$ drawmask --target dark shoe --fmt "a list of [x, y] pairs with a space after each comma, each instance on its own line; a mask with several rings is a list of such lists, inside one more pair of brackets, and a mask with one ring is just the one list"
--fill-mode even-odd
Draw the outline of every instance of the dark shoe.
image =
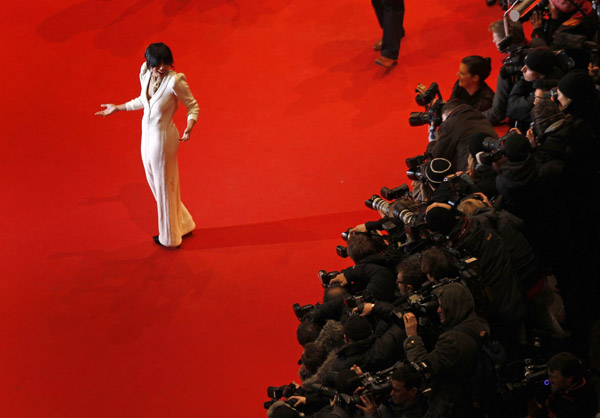
[[380, 51], [382, 48], [382, 40], [380, 40], [373, 45], [373, 49], [376, 51]]
[[156, 244], [162, 247], [169, 249], [179, 249], [180, 247], [181, 246], [173, 247], [169, 247], [162, 244], [159, 240], [159, 236], [153, 236], [153, 239]]
[[496, 0], [486, 0], [486, 2], [487, 6], [491, 6], [495, 4], [496, 2]]
[[182, 238], [185, 238], [191, 236], [193, 233], [193, 231], [191, 231], [187, 233], [183, 235], [182, 234]]
[[375, 63], [386, 68], [390, 68], [397, 64], [397, 60], [392, 59], [382, 56], [379, 57], [379, 58], [375, 60]]

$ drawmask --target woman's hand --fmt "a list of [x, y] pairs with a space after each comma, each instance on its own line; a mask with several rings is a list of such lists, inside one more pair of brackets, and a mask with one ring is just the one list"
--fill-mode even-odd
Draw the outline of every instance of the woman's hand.
[[110, 115], [118, 111], [119, 110], [117, 105], [113, 104], [101, 104], [101, 107], [105, 107], [105, 110], [101, 111], [95, 113], [96, 116], [101, 116], [105, 117]]
[[179, 141], [184, 142], [188, 141], [190, 139], [190, 135], [194, 126], [196, 122], [194, 119], [189, 119], [185, 130]]
[[183, 134], [181, 138], [179, 138], [179, 141], [184, 142], [188, 141], [190, 139], [191, 129], [186, 129]]

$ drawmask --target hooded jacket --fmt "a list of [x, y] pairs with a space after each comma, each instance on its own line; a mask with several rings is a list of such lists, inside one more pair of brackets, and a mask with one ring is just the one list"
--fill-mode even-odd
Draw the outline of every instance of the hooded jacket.
[[452, 283], [443, 286], [435, 291], [439, 301], [444, 317], [444, 327], [446, 331], [441, 334], [432, 352], [427, 351], [420, 336], [409, 337], [405, 340], [404, 345], [407, 359], [412, 362], [427, 362], [430, 368], [432, 381], [429, 408], [425, 416], [426, 418], [441, 417], [464, 417], [469, 416], [471, 401], [469, 397], [470, 391], [470, 380], [476, 368], [479, 355], [479, 344], [471, 335], [479, 335], [483, 331], [489, 334], [489, 327], [486, 321], [478, 317], [474, 311], [473, 297], [467, 288], [457, 283]]

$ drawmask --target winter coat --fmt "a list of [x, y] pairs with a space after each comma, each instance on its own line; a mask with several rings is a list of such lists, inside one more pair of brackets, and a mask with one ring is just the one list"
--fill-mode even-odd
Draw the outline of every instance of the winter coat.
[[477, 365], [479, 349], [479, 344], [471, 335], [479, 335], [483, 331], [489, 334], [489, 327], [486, 322], [475, 314], [473, 298], [467, 288], [457, 283], [451, 283], [436, 290], [445, 317], [444, 326], [446, 330], [439, 338], [432, 352], [427, 351], [420, 336], [412, 336], [407, 338], [404, 343], [407, 360], [414, 362], [427, 362], [429, 366], [431, 375], [431, 392], [429, 400], [429, 408], [425, 416], [426, 418], [443, 417], [468, 417], [471, 404], [470, 395], [470, 381]]
[[471, 106], [465, 104], [457, 107], [439, 127], [439, 138], [435, 141], [430, 142], [427, 147], [426, 153], [432, 158], [447, 158], [452, 164], [453, 171], [466, 171], [468, 167], [469, 141], [470, 137], [474, 134], [483, 132], [494, 138], [498, 138], [497, 134], [489, 121], [485, 118], [481, 112], [472, 108]]
[[485, 207], [475, 211], [474, 216], [479, 217], [489, 224], [492, 228], [498, 232], [509, 256], [514, 270], [518, 277], [522, 286], [523, 290], [527, 291], [536, 285], [543, 277], [543, 272], [533, 250], [524, 236], [520, 231], [523, 227], [523, 221], [506, 211], [497, 210], [493, 208]]
[[595, 417], [598, 407], [598, 396], [591, 385], [584, 379], [582, 383], [574, 388], [566, 392], [552, 394], [548, 397], [542, 410], [538, 417], [541, 418], [551, 417], [556, 418], [591, 418]]
[[500, 169], [500, 172], [496, 179], [496, 187], [499, 193], [502, 197], [503, 208], [518, 217], [524, 220], [526, 224], [535, 219], [539, 212], [541, 196], [537, 187], [537, 181], [539, 170], [539, 164], [530, 154], [524, 161], [518, 162], [505, 162]]
[[355, 266], [342, 270], [343, 274], [351, 285], [349, 289], [354, 293], [365, 291], [365, 295], [371, 299], [391, 302], [395, 299], [396, 281], [396, 275], [389, 267], [389, 259], [384, 256], [377, 254], [373, 254], [362, 259]]
[[349, 343], [342, 347], [337, 353], [336, 359], [332, 365], [332, 371], [339, 371], [350, 368], [355, 364], [359, 366], [363, 371], [369, 372], [373, 372], [381, 370], [391, 366], [405, 356], [402, 350], [402, 343], [406, 337], [405, 330], [393, 324], [386, 333], [380, 336], [374, 334], [365, 339]]
[[453, 247], [470, 255], [477, 258], [481, 276], [481, 282], [488, 297], [490, 314], [488, 319], [494, 325], [501, 324], [505, 326], [515, 323], [523, 317], [525, 313], [523, 294], [516, 275], [512, 267], [510, 258], [498, 233], [479, 217], [464, 217], [449, 235]]

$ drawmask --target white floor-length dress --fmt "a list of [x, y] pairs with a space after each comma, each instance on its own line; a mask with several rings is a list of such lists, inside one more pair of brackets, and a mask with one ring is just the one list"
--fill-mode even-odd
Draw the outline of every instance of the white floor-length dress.
[[147, 94], [151, 76], [151, 72], [144, 63], [141, 68], [140, 76], [141, 88], [141, 96], [126, 103], [127, 111], [143, 109], [141, 153], [148, 183], [157, 202], [159, 233], [159, 241], [166, 246], [177, 246], [181, 244], [182, 236], [190, 232], [195, 228], [195, 224], [190, 214], [181, 201], [177, 157], [180, 136], [173, 120], [180, 100], [188, 109], [187, 118], [197, 120], [199, 112], [198, 105], [188, 86], [184, 74], [175, 72], [171, 70], [167, 73], [158, 89], [149, 101]]

